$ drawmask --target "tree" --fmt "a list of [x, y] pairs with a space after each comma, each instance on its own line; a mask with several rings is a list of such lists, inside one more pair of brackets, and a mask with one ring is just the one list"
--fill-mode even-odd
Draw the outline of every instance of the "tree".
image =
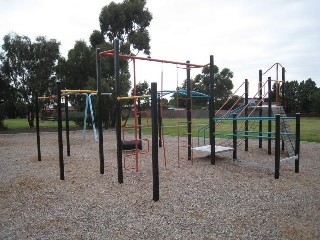
[[[149, 95], [151, 94], [151, 90], [147, 81], [142, 81], [144, 82], [138, 82], [140, 83], [136, 84], [136, 95], [138, 96]], [[141, 102], [141, 109], [145, 109], [149, 107], [150, 107], [150, 99], [148, 98], [144, 98], [146, 99], [139, 99], [137, 100]], [[134, 89], [132, 89], [131, 92], [131, 96], [134, 96]]]
[[152, 19], [152, 15], [145, 6], [146, 4], [146, 0], [125, 0], [121, 3], [116, 3], [112, 2], [104, 7], [103, 7], [99, 17], [101, 33], [108, 38], [111, 43], [115, 38], [119, 38], [122, 42], [131, 46], [131, 52], [134, 48], [139, 51], [144, 51], [145, 54], [150, 55], [150, 38], [149, 33], [147, 29], [149, 26]]
[[58, 64], [57, 75], [62, 82], [62, 86], [68, 89], [83, 89], [90, 77], [95, 77], [95, 67], [94, 63], [91, 49], [87, 46], [86, 42], [80, 40], [75, 43], [74, 48], [69, 50], [68, 55], [68, 59], [60, 58]]
[[298, 81], [294, 80], [296, 81], [286, 81], [284, 86], [285, 88], [285, 111], [288, 112], [295, 112], [299, 111], [300, 107], [300, 103], [298, 93], [299, 85]]
[[[151, 90], [147, 81], [142, 81], [144, 82], [138, 82], [140, 83], [136, 84], [136, 94], [138, 96], [146, 95], [150, 94]], [[134, 93], [134, 89], [132, 89], [131, 92], [131, 96], [134, 96], [135, 95]]]
[[285, 87], [285, 107], [287, 112], [308, 112], [312, 111], [314, 100], [313, 96], [315, 95], [318, 90], [316, 86], [316, 83], [309, 78], [308, 80], [299, 83], [295, 80], [290, 82], [286, 80]]
[[15, 34], [9, 34], [4, 37], [4, 43], [2, 47], [3, 51], [3, 65], [1, 66], [1, 70], [4, 76], [16, 90], [16, 97], [17, 101], [22, 100], [28, 107], [28, 119], [30, 128], [34, 126], [34, 100], [37, 95], [51, 95], [54, 89], [55, 81], [54, 75], [56, 62], [59, 56], [59, 43], [54, 39], [47, 40], [45, 37], [41, 36], [37, 37], [33, 43], [28, 37]]
[[308, 80], [300, 82], [299, 86], [298, 95], [299, 93], [300, 107], [301, 107], [300, 110], [302, 112], [310, 112], [312, 103], [311, 97], [317, 90], [316, 84], [310, 77]]
[[3, 122], [6, 117], [6, 106], [8, 98], [9, 87], [10, 87], [8, 83], [6, 82], [2, 76], [1, 71], [0, 74], [0, 130], [6, 129]]
[[316, 92], [315, 91], [311, 97], [311, 110], [315, 112], [320, 113], [320, 88], [318, 88]]
[[[219, 73], [219, 68], [215, 65], [213, 71], [214, 72], [215, 84], [215, 96], [214, 96], [216, 103], [216, 107], [218, 107], [225, 102], [232, 93], [233, 85], [232, 81], [233, 73], [230, 69], [226, 68], [222, 69]], [[210, 93], [210, 70], [208, 66], [203, 68], [202, 73], [197, 75], [191, 82], [191, 90], [199, 92], [209, 95]], [[206, 104], [209, 99], [198, 99], [199, 104]], [[187, 89], [187, 84], [185, 79], [182, 86], [183, 89]]]
[[97, 48], [97, 47], [105, 42], [104, 36], [103, 35], [100, 31], [96, 30], [94, 30], [90, 37], [90, 42], [91, 46], [93, 49]]

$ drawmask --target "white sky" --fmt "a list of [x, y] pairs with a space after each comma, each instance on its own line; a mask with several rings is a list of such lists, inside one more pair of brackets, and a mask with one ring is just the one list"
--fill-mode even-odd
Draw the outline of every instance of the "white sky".
[[[300, 81], [312, 78], [320, 88], [320, 1], [316, 0], [175, 0], [147, 0], [147, 6], [153, 17], [149, 30], [151, 37], [151, 57], [184, 62], [189, 59], [192, 63], [203, 64], [208, 63], [210, 54], [214, 54], [215, 64], [221, 69], [226, 67], [234, 71], [234, 81], [235, 89], [242, 83], [245, 78], [249, 79], [251, 96], [257, 92], [258, 74], [259, 69], [266, 70], [276, 62], [281, 63], [286, 69], [286, 81], [296, 80]], [[74, 46], [75, 41], [81, 39], [89, 42], [89, 38], [92, 31], [99, 28], [99, 15], [103, 6], [107, 5], [112, 1], [104, 0], [0, 0], [0, 34], [1, 38], [10, 32], [28, 36], [32, 39], [40, 35], [56, 39], [61, 42], [60, 52], [63, 56], [67, 56], [67, 52]], [[143, 62], [137, 63], [137, 80], [155, 81], [159, 82], [161, 78], [161, 69], [164, 69], [164, 89], [175, 89], [177, 80], [181, 83], [185, 77], [185, 70], [178, 69], [174, 66]], [[274, 69], [264, 76], [264, 80], [269, 76], [276, 79], [276, 71]], [[200, 71], [192, 70], [192, 78]]]

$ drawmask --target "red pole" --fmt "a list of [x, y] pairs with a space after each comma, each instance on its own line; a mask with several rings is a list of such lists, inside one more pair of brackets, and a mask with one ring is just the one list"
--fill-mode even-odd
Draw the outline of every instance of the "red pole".
[[[130, 59], [134, 59], [150, 61], [156, 62], [167, 63], [171, 64], [182, 65], [195, 68], [199, 68], [207, 66], [207, 64], [205, 65], [194, 64], [181, 62], [166, 60], [157, 59], [151, 58], [142, 57], [131, 55], [127, 55], [119, 54], [120, 59], [121, 58]], [[110, 52], [111, 51], [105, 51], [107, 52], [102, 52], [101, 51], [100, 56], [114, 56], [114, 53]]]
[[[136, 99], [133, 99], [134, 103], [134, 127], [135, 145], [135, 150], [136, 168], [136, 172], [140, 171], [139, 170], [139, 160], [138, 143], [138, 131], [137, 112], [137, 108]], [[137, 93], [136, 90], [136, 70], [135, 59], [133, 59], [133, 63], [134, 81], [134, 92], [133, 90], [134, 95], [135, 97]], [[140, 139], [139, 140], [140, 142]]]

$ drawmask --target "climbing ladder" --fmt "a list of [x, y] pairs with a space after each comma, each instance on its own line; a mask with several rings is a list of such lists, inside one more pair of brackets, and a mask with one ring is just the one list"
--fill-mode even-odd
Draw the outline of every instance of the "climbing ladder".
[[[192, 134], [192, 128], [190, 134], [188, 131], [188, 126], [192, 126], [192, 121], [187, 121], [183, 120], [185, 121], [178, 121], [178, 166], [180, 161], [181, 160], [185, 159], [192, 160], [193, 158], [193, 153], [192, 149], [193, 145]], [[192, 113], [192, 98], [184, 97], [178, 99], [188, 101], [190, 105], [189, 110], [188, 108], [184, 110], [179, 110], [180, 112], [181, 113], [185, 112], [187, 115]], [[192, 141], [189, 143], [190, 139]], [[182, 113], [180, 117], [182, 117]]]
[[280, 114], [280, 129], [282, 133], [281, 135], [282, 139], [286, 152], [289, 157], [291, 157], [295, 156], [295, 136], [292, 131], [288, 122], [286, 119], [286, 114], [283, 108], [283, 106], [279, 106], [275, 105], [271, 107], [274, 115], [276, 114]]

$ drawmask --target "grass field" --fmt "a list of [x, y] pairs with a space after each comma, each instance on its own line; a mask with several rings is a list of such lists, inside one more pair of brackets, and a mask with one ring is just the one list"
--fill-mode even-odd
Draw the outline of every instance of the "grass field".
[[[312, 118], [308, 117], [309, 118], [301, 118], [301, 124], [300, 128], [301, 134], [301, 141], [320, 142], [320, 118], [316, 117]], [[187, 130], [186, 123], [186, 119], [172, 118], [163, 119], [164, 127], [164, 135], [177, 135], [180, 128], [180, 135], [186, 134]], [[194, 118], [192, 121], [192, 135], [196, 137], [197, 136], [203, 137], [204, 132], [203, 130], [199, 131], [200, 128], [208, 125], [208, 119], [204, 118]], [[225, 134], [228, 133], [232, 133], [232, 121], [223, 121], [216, 127], [216, 132]], [[295, 120], [289, 120], [290, 128], [291, 126], [292, 131], [295, 131]], [[256, 122], [249, 123], [249, 129], [252, 124], [252, 128], [256, 130], [258, 129], [258, 123]], [[142, 132], [146, 134], [152, 133], [150, 128], [143, 128]], [[267, 121], [263, 121], [263, 131], [267, 131]], [[129, 125], [133, 124], [133, 119], [130, 119], [126, 125]], [[207, 129], [205, 134], [207, 138], [210, 130]], [[240, 127], [242, 123], [239, 120], [238, 127]], [[271, 126], [274, 127], [274, 122]], [[129, 132], [133, 130], [128, 129]], [[178, 124], [180, 127], [178, 128]], [[274, 128], [271, 129], [274, 130]]]
[[[320, 142], [320, 117], [306, 117], [301, 119], [301, 141]], [[180, 135], [186, 134], [187, 130], [186, 123], [186, 119], [176, 118], [163, 118], [164, 130], [164, 135], [177, 135], [180, 131]], [[27, 119], [6, 119], [4, 123], [8, 130], [14, 130], [25, 129], [29, 128]], [[197, 131], [202, 127], [206, 126], [208, 123], [208, 119], [204, 118], [194, 118], [192, 121], [193, 136], [198, 136], [198, 132], [202, 138], [203, 137], [204, 131]], [[224, 121], [219, 124], [216, 130], [217, 133], [232, 133], [232, 121]], [[40, 128], [52, 128], [57, 127], [57, 121], [40, 121]], [[142, 127], [142, 134], [151, 134], [151, 119], [148, 119], [148, 124], [144, 118], [142, 121], [142, 125], [148, 125], [147, 127]], [[289, 120], [290, 125], [292, 130], [295, 130], [295, 120]], [[263, 121], [263, 131], [267, 131], [267, 121]], [[249, 128], [253, 124], [253, 128], [257, 129], [258, 124], [255, 121], [255, 123], [249, 123]], [[127, 121], [127, 126], [133, 125], [133, 120], [132, 118]], [[70, 127], [75, 127], [75, 122], [70, 122]], [[207, 137], [209, 133], [208, 128], [205, 133]], [[128, 132], [132, 132], [132, 129], [128, 129], [127, 128]], [[241, 122], [239, 122], [239, 127], [241, 126]], [[2, 131], [3, 134], [7, 131]], [[63, 122], [63, 126], [66, 124]]]
[[[4, 125], [9, 129], [7, 130], [14, 130], [25, 129], [29, 128], [29, 125], [27, 119], [7, 119], [4, 121]], [[39, 122], [40, 128], [50, 128], [57, 127], [57, 122], [55, 121], [41, 121]], [[69, 124], [70, 127], [75, 127], [75, 123], [72, 121], [70, 121]], [[65, 126], [65, 122], [63, 120], [63, 126]], [[35, 120], [34, 123], [35, 125]]]

